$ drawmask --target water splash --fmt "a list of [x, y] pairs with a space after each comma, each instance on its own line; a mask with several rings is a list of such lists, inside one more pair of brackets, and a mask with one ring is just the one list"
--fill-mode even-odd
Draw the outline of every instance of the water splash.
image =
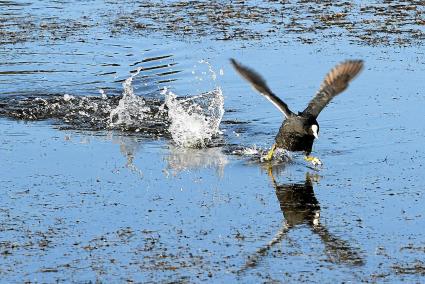
[[[75, 96], [69, 94], [61, 95], [45, 95], [33, 97], [16, 97], [0, 98], [0, 117], [3, 116], [21, 119], [35, 120], [54, 119], [56, 125], [62, 128], [97, 130], [111, 129], [125, 131], [137, 132], [150, 137], [172, 137], [176, 145], [180, 147], [199, 148], [219, 145], [222, 141], [219, 128], [224, 112], [224, 98], [220, 88], [205, 92], [197, 91], [198, 95], [183, 98], [179, 98], [173, 93], [165, 89], [162, 94], [165, 98], [146, 97], [136, 96], [133, 86], [134, 80], [143, 70], [139, 67], [132, 75], [123, 82], [122, 96], [107, 95], [103, 89], [99, 90], [100, 96], [95, 97]], [[208, 68], [205, 75], [210, 73], [212, 81], [217, 80], [217, 75], [210, 64], [205, 61], [199, 61], [203, 66]]]
[[[240, 147], [238, 146], [230, 152], [230, 153], [238, 156], [249, 157], [254, 160], [257, 161], [262, 162], [266, 162], [265, 159], [269, 151], [269, 149], [268, 148], [264, 148], [254, 145], [250, 147]], [[273, 162], [277, 162], [279, 163], [283, 162], [285, 163], [292, 162], [293, 158], [292, 153], [286, 150], [277, 148], [274, 153], [273, 158]]]
[[175, 143], [180, 147], [197, 148], [206, 147], [215, 135], [220, 134], [219, 126], [224, 113], [224, 98], [220, 88], [216, 88], [215, 90], [185, 99], [178, 99], [176, 95], [170, 91], [164, 89], [165, 99], [165, 104], [168, 108], [168, 115], [170, 122], [169, 131]]
[[243, 156], [256, 156], [261, 157], [262, 153], [263, 154], [267, 152], [265, 150], [254, 145], [255, 146], [249, 147], [244, 147], [236, 149], [232, 151], [232, 154]]
[[172, 132], [177, 145], [192, 147], [204, 147], [211, 140], [213, 136], [219, 133], [219, 125], [224, 112], [223, 103], [223, 97], [220, 89], [185, 99], [178, 99], [171, 91], [167, 96], [166, 102], [160, 98], [146, 98], [135, 95], [133, 87], [133, 79], [140, 73], [140, 68], [122, 84], [123, 92], [121, 97], [115, 96], [107, 96], [104, 91], [100, 90], [100, 96], [94, 97], [75, 96], [67, 94], [63, 95], [48, 95], [32, 97], [12, 97], [0, 98], [0, 117], [8, 117], [27, 120], [37, 120], [54, 119], [56, 125], [62, 128], [97, 130], [113, 129], [117, 130], [137, 132], [150, 137], [169, 137]]
[[[109, 121], [109, 127], [114, 129], [117, 128], [123, 128], [125, 129], [132, 128], [137, 125], [146, 118], [146, 114], [150, 109], [146, 104], [145, 100], [141, 97], [139, 97], [134, 94], [134, 90], [132, 84], [133, 79], [139, 74], [142, 68], [138, 68], [137, 71], [124, 81], [122, 85], [123, 87], [123, 96], [119, 102], [117, 107], [110, 112]], [[137, 127], [135, 130], [138, 131]]]

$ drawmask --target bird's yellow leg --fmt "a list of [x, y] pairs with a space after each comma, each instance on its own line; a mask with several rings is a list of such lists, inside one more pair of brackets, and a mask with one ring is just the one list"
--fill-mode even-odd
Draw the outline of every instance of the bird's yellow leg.
[[269, 163], [268, 170], [268, 175], [270, 178], [274, 187], [276, 188], [277, 186], [277, 184], [274, 177], [273, 173], [273, 169], [271, 165]]
[[321, 176], [317, 174], [312, 174], [308, 172], [306, 172], [306, 183], [309, 183], [316, 182], [316, 183], [320, 181]]
[[304, 159], [309, 162], [313, 164], [314, 166], [318, 166], [323, 165], [323, 164], [319, 158], [312, 156], [305, 156]]
[[267, 171], [268, 175], [272, 180], [274, 183], [273, 169], [271, 165], [272, 164], [268, 164]]
[[276, 144], [273, 144], [272, 148], [269, 151], [267, 155], [264, 159], [265, 161], [269, 161], [272, 160], [274, 152], [276, 148]]

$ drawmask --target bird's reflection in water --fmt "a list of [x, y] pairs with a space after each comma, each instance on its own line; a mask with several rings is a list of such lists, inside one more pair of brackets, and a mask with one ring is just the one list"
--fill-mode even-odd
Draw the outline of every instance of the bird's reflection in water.
[[313, 189], [313, 181], [319, 177], [306, 172], [305, 183], [298, 183], [278, 184], [270, 168], [269, 173], [281, 209], [284, 216], [284, 220], [281, 227], [269, 243], [260, 248], [252, 255], [248, 259], [245, 265], [240, 272], [244, 271], [248, 268], [256, 266], [263, 256], [267, 255], [274, 245], [281, 242], [286, 236], [289, 231], [300, 225], [307, 225], [311, 228], [312, 232], [319, 236], [325, 247], [325, 252], [330, 262], [354, 266], [360, 266], [364, 264], [363, 259], [358, 251], [351, 246], [348, 242], [332, 234], [320, 221], [320, 206], [318, 201], [315, 196]]
[[214, 169], [219, 177], [224, 177], [224, 169], [228, 162], [227, 158], [220, 147], [199, 149], [181, 148], [170, 146], [170, 150], [169, 154], [165, 157], [167, 164], [167, 169], [172, 171], [172, 174], [175, 175], [181, 172], [186, 171], [204, 169], [208, 168], [210, 169]]

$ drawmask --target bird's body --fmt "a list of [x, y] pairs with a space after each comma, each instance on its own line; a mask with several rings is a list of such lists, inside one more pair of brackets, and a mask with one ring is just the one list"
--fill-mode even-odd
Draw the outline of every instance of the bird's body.
[[333, 68], [326, 76], [319, 90], [314, 98], [309, 103], [305, 110], [297, 114], [292, 112], [285, 103], [270, 90], [263, 78], [254, 71], [240, 64], [233, 59], [230, 60], [236, 70], [258, 91], [275, 105], [284, 115], [286, 119], [283, 122], [275, 139], [275, 143], [266, 158], [267, 160], [272, 158], [275, 148], [280, 148], [291, 151], [303, 151], [307, 157], [306, 159], [314, 163], [322, 163], [316, 158], [312, 157], [308, 157], [312, 150], [314, 139], [318, 138], [319, 128], [317, 117], [324, 107], [337, 95], [343, 91], [348, 87], [348, 83], [360, 72], [363, 67], [363, 62], [360, 60], [350, 60], [342, 63]]
[[277, 148], [285, 149], [291, 151], [302, 151], [309, 155], [312, 149], [313, 144], [315, 137], [308, 128], [314, 123], [318, 125], [317, 121], [309, 121], [309, 118], [304, 117], [301, 115], [292, 115], [283, 121], [278, 133], [275, 138], [275, 143]]

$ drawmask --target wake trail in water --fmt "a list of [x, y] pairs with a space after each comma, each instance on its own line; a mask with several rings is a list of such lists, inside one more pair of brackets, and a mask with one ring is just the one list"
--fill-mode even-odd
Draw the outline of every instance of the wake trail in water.
[[123, 91], [122, 96], [108, 96], [102, 89], [100, 97], [73, 96], [68, 94], [62, 95], [48, 95], [20, 97], [19, 96], [0, 98], [0, 116], [24, 120], [52, 120], [63, 129], [100, 130], [115, 130], [137, 132], [152, 137], [171, 137], [178, 147], [207, 147], [213, 145], [221, 133], [219, 129], [224, 112], [224, 98], [220, 88], [194, 96], [179, 98], [172, 92], [166, 89], [161, 92], [160, 98], [144, 98], [135, 94], [133, 86], [133, 79], [140, 74], [140, 68], [122, 83]]
[[[219, 146], [224, 146], [224, 153], [234, 155], [248, 157], [253, 161], [260, 161], [267, 153], [267, 149], [254, 146], [240, 146], [236, 144], [230, 144], [231, 137], [224, 135], [233, 127], [238, 127], [242, 123], [238, 121], [227, 121], [222, 125], [224, 113], [224, 96], [220, 87], [216, 85], [212, 90], [191, 96], [179, 97], [172, 91], [165, 88], [155, 97], [136, 96], [133, 85], [134, 80], [140, 73], [143, 68], [139, 68], [122, 83], [123, 91], [121, 96], [108, 96], [104, 90], [100, 90], [100, 97], [63, 95], [19, 96], [0, 98], [0, 117], [5, 117], [23, 120], [50, 120], [61, 129], [86, 130], [92, 131], [105, 130], [113, 130], [136, 133], [145, 137], [156, 138], [162, 137], [171, 138], [177, 148], [209, 148]], [[209, 69], [205, 72], [201, 72], [215, 82], [217, 74], [206, 60], [198, 61]], [[285, 152], [284, 155], [276, 155], [281, 160], [289, 160], [288, 156]], [[200, 77], [195, 77], [199, 80], [204, 80]], [[218, 74], [223, 74], [221, 69]], [[220, 129], [223, 125], [226, 129]]]

